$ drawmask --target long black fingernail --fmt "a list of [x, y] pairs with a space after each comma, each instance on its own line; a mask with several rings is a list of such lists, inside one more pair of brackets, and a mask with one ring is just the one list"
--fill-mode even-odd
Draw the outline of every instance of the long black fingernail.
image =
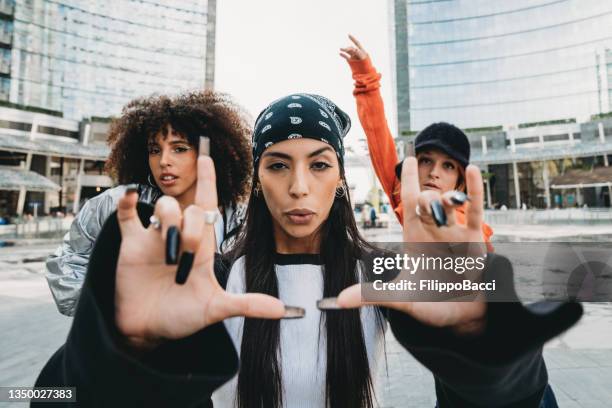
[[125, 194], [131, 193], [134, 192], [138, 192], [139, 185], [135, 183], [131, 184], [129, 184], [125, 186]]
[[210, 154], [210, 140], [208, 137], [204, 136], [200, 136], [199, 145], [199, 155], [209, 156]]
[[435, 200], [431, 202], [430, 207], [433, 219], [437, 226], [439, 227], [447, 225], [447, 219], [446, 214], [440, 201], [439, 200]]
[[180, 234], [176, 226], [172, 226], [168, 228], [166, 238], [166, 264], [170, 265], [174, 265], [178, 263], [178, 257], [180, 245]]
[[181, 285], [185, 283], [188, 277], [193, 265], [194, 259], [194, 253], [190, 252], [184, 252], [181, 256], [175, 279], [176, 283]]
[[281, 318], [286, 319], [288, 319], [301, 318], [305, 316], [305, 309], [300, 307], [290, 306], [285, 306], [285, 313], [283, 317]]
[[456, 191], [451, 195], [450, 200], [454, 203], [458, 205], [462, 205], [463, 204], [467, 201], [469, 201], [469, 199], [465, 193], [458, 191]]
[[415, 142], [413, 141], [407, 141], [405, 145], [405, 157], [414, 157], [416, 156], [415, 149]]
[[395, 168], [395, 172], [397, 179], [401, 181], [401, 177], [403, 165], [403, 161], [402, 161], [397, 164], [396, 164]]
[[337, 297], [327, 297], [329, 298], [324, 298], [317, 301], [317, 308], [321, 310], [333, 310], [342, 309], [338, 306], [337, 301]]

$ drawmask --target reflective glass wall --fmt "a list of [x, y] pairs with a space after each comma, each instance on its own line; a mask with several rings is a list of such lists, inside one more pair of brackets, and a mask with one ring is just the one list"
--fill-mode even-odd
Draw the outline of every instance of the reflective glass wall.
[[[446, 120], [468, 128], [543, 121], [564, 118], [587, 119], [590, 115], [609, 110], [609, 85], [602, 81], [601, 65], [612, 48], [612, 1], [590, 0], [522, 0], [504, 1], [482, 0], [408, 0], [408, 22], [396, 21], [396, 25], [400, 30], [403, 23], [408, 34], [411, 128], [417, 130], [434, 121]], [[398, 93], [405, 93], [407, 89], [398, 89]]]
[[[117, 115], [124, 104], [133, 98], [154, 93], [175, 93], [184, 90], [204, 87], [207, 25], [207, 0], [124, 0], [111, 2], [87, 0], [17, 0], [15, 5], [11, 62], [10, 102], [41, 107], [63, 112], [65, 117], [78, 120], [83, 117]], [[9, 28], [0, 26], [0, 37]], [[4, 61], [0, 54], [0, 71]]]

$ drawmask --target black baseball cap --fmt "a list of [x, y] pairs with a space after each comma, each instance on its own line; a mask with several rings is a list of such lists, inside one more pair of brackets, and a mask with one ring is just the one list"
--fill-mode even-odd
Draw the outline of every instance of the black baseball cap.
[[[431, 149], [437, 149], [442, 151], [452, 158], [456, 160], [465, 168], [469, 164], [470, 154], [470, 146], [469, 141], [465, 133], [457, 127], [451, 124], [444, 122], [430, 124], [418, 134], [415, 140], [415, 154]], [[395, 171], [398, 179], [401, 179], [402, 165], [403, 161], [396, 165]]]

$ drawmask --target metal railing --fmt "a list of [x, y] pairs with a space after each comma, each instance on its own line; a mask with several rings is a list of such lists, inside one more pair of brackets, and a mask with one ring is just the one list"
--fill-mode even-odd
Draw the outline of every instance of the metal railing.
[[68, 217], [63, 218], [55, 217], [40, 217], [29, 219], [23, 217], [13, 219], [13, 224], [4, 225], [0, 225], [0, 239], [43, 238], [60, 238], [69, 230], [74, 217]]
[[485, 210], [485, 221], [491, 225], [502, 224], [507, 225], [520, 224], [557, 224], [562, 223], [579, 224], [610, 223], [612, 232], [612, 208], [569, 208], [567, 209], [541, 209], [519, 210], [515, 209], [507, 210]]

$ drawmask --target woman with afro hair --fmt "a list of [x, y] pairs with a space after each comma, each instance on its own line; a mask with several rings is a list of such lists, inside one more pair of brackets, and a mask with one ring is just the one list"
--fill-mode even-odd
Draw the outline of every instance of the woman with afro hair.
[[[241, 204], [248, 194], [252, 164], [250, 137], [251, 129], [241, 107], [234, 103], [228, 95], [211, 91], [196, 91], [173, 97], [156, 95], [133, 100], [123, 108], [121, 116], [111, 122], [108, 138], [111, 151], [105, 167], [118, 185], [87, 201], [76, 217], [62, 244], [46, 262], [46, 276], [59, 311], [63, 314], [72, 316], [82, 287], [94, 242], [109, 215], [116, 209], [119, 198], [123, 196], [127, 185], [132, 189], [137, 189], [140, 201], [153, 205], [164, 195], [174, 197], [183, 210], [194, 203], [197, 175], [197, 161], [200, 136], [209, 137], [210, 154], [217, 170], [217, 198], [221, 215], [215, 225], [217, 249], [229, 247], [228, 239], [235, 234], [241, 222]], [[164, 229], [164, 233], [172, 234], [180, 247], [180, 237], [177, 232]], [[169, 259], [172, 264], [177, 260]]]

